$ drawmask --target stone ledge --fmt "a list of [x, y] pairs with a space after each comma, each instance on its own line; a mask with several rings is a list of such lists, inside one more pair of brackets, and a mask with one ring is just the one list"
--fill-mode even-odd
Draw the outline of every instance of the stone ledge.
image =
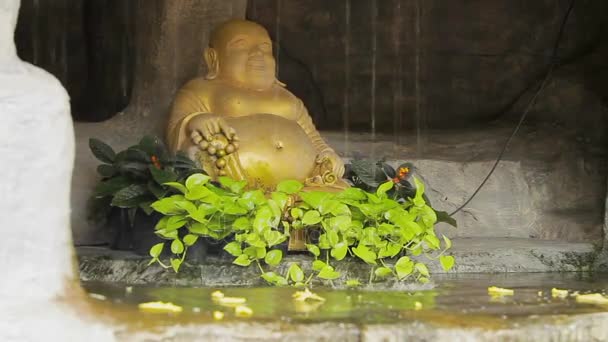
[[[454, 240], [451, 253], [456, 259], [456, 264], [452, 272], [457, 273], [547, 272], [590, 271], [599, 251], [591, 243], [572, 243], [527, 239], [505, 238], [462, 238]], [[98, 247], [77, 247], [80, 267], [80, 278], [84, 281], [101, 281], [131, 284], [141, 284], [191, 286], [251, 286], [264, 284], [254, 267], [245, 268], [231, 264], [231, 260], [214, 257], [209, 257], [204, 264], [183, 267], [178, 275], [157, 265], [147, 267], [149, 258], [140, 256], [127, 252], [114, 251]], [[337, 268], [344, 275], [342, 279], [365, 278], [369, 272], [369, 266], [355, 261], [347, 261], [336, 264]], [[302, 255], [290, 255], [285, 258], [278, 271], [283, 272], [290, 262], [298, 262], [306, 270], [310, 270], [312, 258]], [[444, 273], [438, 262], [431, 262], [427, 265], [432, 273]]]
[[156, 332], [142, 332], [124, 331], [117, 334], [117, 340], [134, 341], [165, 340], [180, 341], [206, 340], [231, 341], [397, 341], [532, 341], [538, 342], [549, 341], [605, 341], [608, 337], [608, 314], [604, 313], [578, 315], [556, 319], [542, 319], [537, 322], [524, 324], [520, 326], [500, 329], [486, 329], [467, 326], [463, 327], [442, 323], [424, 323], [417, 320], [394, 324], [311, 323], [307, 324], [283, 322], [267, 323], [238, 323], [177, 325], [168, 327]]

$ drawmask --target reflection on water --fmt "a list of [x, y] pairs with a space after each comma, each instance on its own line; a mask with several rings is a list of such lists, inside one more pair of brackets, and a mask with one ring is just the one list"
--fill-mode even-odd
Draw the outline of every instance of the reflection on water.
[[[563, 299], [551, 297], [551, 288], [560, 288], [583, 293], [597, 292], [604, 293], [608, 283], [608, 275], [596, 276], [576, 274], [552, 274], [530, 273], [493, 275], [483, 274], [465, 274], [435, 277], [435, 288], [428, 290], [413, 291], [395, 290], [335, 290], [327, 288], [314, 288], [314, 292], [325, 298], [326, 302], [297, 302], [292, 299], [295, 288], [221, 288], [226, 296], [244, 297], [254, 312], [252, 318], [235, 318], [233, 308], [215, 303], [210, 297], [215, 288], [155, 287], [137, 286], [130, 288], [120, 284], [94, 283], [82, 284], [89, 292], [106, 296], [114, 309], [135, 312], [139, 303], [153, 301], [171, 302], [184, 308], [184, 312], [178, 315], [143, 313], [132, 315], [133, 319], [143, 320], [151, 316], [165, 324], [174, 324], [178, 322], [210, 322], [214, 311], [225, 312], [224, 320], [284, 321], [309, 323], [327, 321], [358, 323], [386, 323], [420, 321], [451, 326], [497, 328], [555, 319], [569, 315], [606, 311], [606, 307], [597, 305], [576, 303], [573, 297]], [[490, 297], [486, 288], [490, 286], [506, 287], [515, 290], [514, 296]]]

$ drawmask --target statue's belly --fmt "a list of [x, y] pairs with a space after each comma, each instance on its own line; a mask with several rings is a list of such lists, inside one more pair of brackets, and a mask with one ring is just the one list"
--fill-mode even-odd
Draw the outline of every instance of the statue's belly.
[[255, 186], [272, 187], [283, 180], [292, 179], [303, 181], [311, 174], [315, 163], [316, 152], [309, 138], [303, 130], [296, 122], [279, 116], [268, 114], [256, 114], [250, 116], [226, 118], [227, 123], [235, 129], [240, 140], [240, 145], [238, 153], [241, 165], [246, 173], [250, 184]]

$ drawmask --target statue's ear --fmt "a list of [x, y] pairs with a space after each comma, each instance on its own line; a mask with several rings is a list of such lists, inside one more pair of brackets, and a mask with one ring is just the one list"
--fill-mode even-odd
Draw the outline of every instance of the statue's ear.
[[211, 80], [217, 78], [219, 73], [219, 63], [217, 51], [213, 48], [209, 47], [204, 50], [204, 57], [208, 70], [206, 78]]

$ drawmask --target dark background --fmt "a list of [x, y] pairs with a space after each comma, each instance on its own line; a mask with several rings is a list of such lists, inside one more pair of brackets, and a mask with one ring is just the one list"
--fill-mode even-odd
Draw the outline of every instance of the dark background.
[[[247, 17], [265, 26], [278, 45], [279, 77], [298, 96], [304, 100], [318, 128], [361, 131], [391, 132], [419, 127], [434, 129], [484, 126], [491, 123], [516, 121], [532, 89], [548, 70], [553, 45], [570, 0], [304, 0], [248, 0]], [[104, 121], [128, 106], [134, 82], [134, 62], [141, 51], [135, 38], [135, 21], [139, 13], [152, 13], [168, 0], [23, 0], [16, 38], [19, 55], [25, 60], [42, 67], [58, 77], [71, 95], [74, 119], [80, 121]], [[603, 141], [607, 127], [608, 81], [608, 0], [577, 0], [565, 29], [558, 55], [559, 66], [528, 120], [529, 124], [548, 123], [578, 130], [589, 139]], [[187, 42], [180, 42], [175, 49], [188, 49]]]

